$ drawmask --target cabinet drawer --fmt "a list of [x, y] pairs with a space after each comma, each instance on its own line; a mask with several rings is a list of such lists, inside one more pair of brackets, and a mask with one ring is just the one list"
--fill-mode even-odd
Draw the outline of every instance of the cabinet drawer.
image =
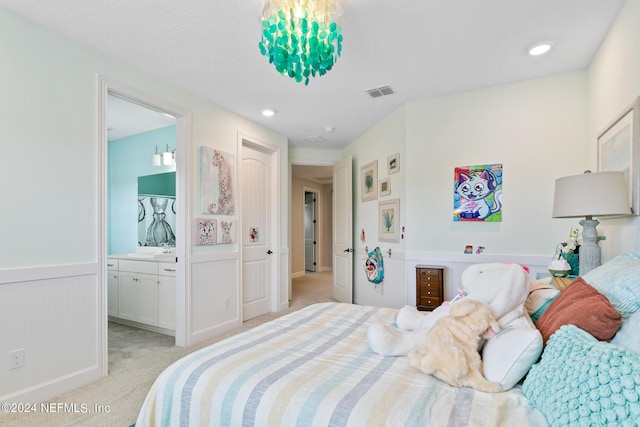
[[421, 269], [420, 268], [419, 273], [421, 280], [440, 280], [442, 276], [442, 270], [436, 269]]
[[439, 287], [429, 287], [421, 286], [420, 289], [420, 297], [440, 297], [441, 295]]
[[177, 264], [175, 263], [168, 263], [160, 262], [162, 263], [158, 263], [158, 274], [164, 276], [170, 276], [175, 277], [176, 275], [176, 268]]
[[438, 277], [432, 276], [428, 276], [424, 277], [420, 277], [418, 282], [420, 285], [427, 286], [438, 286], [442, 283], [442, 279]]
[[107, 270], [110, 271], [118, 271], [119, 267], [119, 259], [109, 258], [107, 260]]
[[139, 261], [133, 260], [120, 260], [119, 265], [119, 270], [122, 271], [138, 273], [151, 274], [158, 275], [158, 263], [156, 262]]
[[436, 290], [440, 288], [442, 282], [440, 281], [429, 282], [423, 281], [418, 282], [419, 289], [427, 289]]
[[418, 303], [419, 306], [428, 307], [438, 307], [441, 303], [440, 299], [438, 298], [426, 297], [422, 297]]

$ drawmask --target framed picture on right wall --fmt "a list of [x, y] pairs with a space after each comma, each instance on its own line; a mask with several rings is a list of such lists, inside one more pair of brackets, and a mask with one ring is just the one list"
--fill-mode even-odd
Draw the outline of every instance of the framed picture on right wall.
[[598, 171], [622, 171], [625, 176], [633, 215], [640, 215], [640, 163], [639, 159], [640, 141], [640, 97], [639, 97], [619, 115], [601, 132], [598, 138]]
[[395, 155], [389, 156], [387, 160], [387, 164], [388, 174], [393, 174], [399, 172], [400, 168], [400, 164], [399, 155], [397, 152]]

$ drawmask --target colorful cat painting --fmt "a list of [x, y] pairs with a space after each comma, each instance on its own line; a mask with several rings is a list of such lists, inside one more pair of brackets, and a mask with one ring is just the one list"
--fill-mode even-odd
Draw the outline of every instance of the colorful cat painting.
[[502, 164], [495, 164], [460, 168], [456, 168], [454, 183], [454, 221], [501, 221], [502, 199]]

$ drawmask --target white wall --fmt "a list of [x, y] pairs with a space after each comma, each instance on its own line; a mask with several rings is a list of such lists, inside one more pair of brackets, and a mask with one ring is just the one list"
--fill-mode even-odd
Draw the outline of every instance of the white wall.
[[[473, 256], [474, 263], [492, 259], [514, 260], [524, 257], [537, 267], [551, 259], [558, 242], [565, 240], [570, 229], [577, 221], [551, 219], [551, 213], [555, 178], [583, 172], [587, 166], [587, 113], [586, 72], [582, 71], [494, 87], [407, 104], [392, 114], [348, 147], [345, 152], [354, 156], [354, 182], [359, 187], [354, 193], [354, 240], [360, 245], [354, 258], [355, 299], [358, 303], [392, 306], [415, 302], [415, 263], [447, 262], [458, 265], [466, 264], [454, 255], [463, 253], [466, 245], [485, 246], [484, 256]], [[455, 167], [488, 163], [503, 163], [503, 221], [496, 223], [453, 222], [453, 176]], [[391, 176], [391, 195], [374, 201], [360, 202], [360, 166], [377, 159], [379, 179], [387, 176], [386, 159], [395, 152], [400, 152], [400, 172]], [[377, 201], [400, 197], [401, 225], [405, 227], [405, 238], [398, 244], [377, 241]], [[381, 289], [367, 282], [361, 264], [365, 244], [371, 249], [379, 245], [385, 255], [385, 282]], [[455, 294], [455, 282], [445, 290], [447, 300]], [[360, 231], [365, 228], [366, 242], [359, 242]], [[392, 249], [392, 257], [387, 257], [387, 249]]]
[[[201, 98], [186, 92], [32, 23], [0, 8], [0, 49], [4, 63], [0, 70], [0, 136], [5, 154], [0, 160], [3, 211], [0, 232], [0, 360], [7, 360], [9, 351], [25, 348], [25, 367], [9, 371], [7, 364], [0, 365], [0, 401], [39, 401], [100, 377], [105, 361], [101, 359], [104, 310], [103, 260], [99, 260], [99, 190], [98, 113], [99, 75], [191, 113], [190, 136], [185, 153], [189, 184], [187, 222], [197, 213], [197, 148], [206, 145], [237, 154], [241, 134], [279, 149], [281, 158], [279, 176], [281, 245], [279, 262], [280, 278], [288, 275], [288, 178], [286, 138], [235, 115]], [[189, 234], [185, 270], [189, 277], [185, 286], [192, 313], [187, 340], [193, 342], [217, 334], [240, 324], [239, 282], [239, 245], [222, 245], [213, 248], [193, 250]], [[239, 302], [227, 311], [218, 310], [215, 318], [206, 314], [227, 294]], [[286, 301], [286, 281], [282, 280], [278, 299]]]
[[[382, 306], [399, 307], [406, 303], [407, 290], [404, 258], [405, 254], [406, 240], [402, 239], [396, 243], [378, 241], [378, 202], [400, 198], [400, 219], [398, 223], [402, 226], [411, 225], [406, 231], [407, 238], [416, 231], [416, 226], [407, 221], [407, 199], [411, 197], [406, 190], [407, 162], [406, 135], [407, 131], [406, 113], [407, 107], [403, 106], [391, 114], [343, 150], [345, 156], [351, 155], [353, 159], [353, 219], [354, 265], [353, 269], [354, 301], [359, 304], [368, 304]], [[361, 167], [374, 160], [378, 161], [378, 181], [386, 177], [390, 179], [390, 195], [381, 197], [376, 200], [361, 202]], [[376, 247], [380, 247], [384, 256], [385, 279], [382, 284], [374, 285], [366, 279], [362, 263], [368, 251], [373, 251]], [[400, 171], [389, 175], [387, 164], [388, 157], [399, 153]], [[365, 240], [361, 240], [361, 234], [364, 229]], [[388, 256], [388, 250], [392, 250], [392, 255]]]
[[[588, 70], [588, 90], [589, 94], [588, 129], [589, 144], [588, 153], [591, 168], [597, 171], [597, 138], [606, 126], [640, 95], [640, 24], [640, 1], [630, 0], [625, 2], [617, 18]], [[602, 220], [598, 228], [600, 234], [606, 236], [606, 240], [601, 243], [603, 260], [607, 260], [620, 253], [636, 251], [640, 248], [640, 216], [634, 216], [622, 219]]]
[[[566, 239], [574, 220], [559, 220], [551, 218], [555, 178], [580, 173], [589, 166], [586, 159], [586, 72], [576, 72], [484, 89], [410, 104], [407, 108], [407, 155], [404, 163], [407, 173], [407, 222], [411, 227], [406, 248], [415, 251], [463, 253], [465, 245], [484, 246], [486, 254], [516, 254], [552, 256], [557, 243]], [[501, 163], [503, 167], [503, 221], [493, 223], [453, 222], [453, 171], [456, 166]]]

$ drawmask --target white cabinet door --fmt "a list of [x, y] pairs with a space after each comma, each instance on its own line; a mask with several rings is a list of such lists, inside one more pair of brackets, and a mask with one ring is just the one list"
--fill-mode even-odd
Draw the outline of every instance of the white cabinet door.
[[138, 317], [137, 321], [147, 324], [157, 326], [158, 324], [158, 275], [141, 274], [137, 274], [138, 296]]
[[118, 311], [119, 309], [118, 317], [129, 320], [156, 326], [158, 325], [158, 275], [126, 272], [120, 272], [119, 274]]
[[175, 330], [175, 313], [176, 309], [175, 298], [175, 291], [176, 281], [175, 277], [167, 276], [159, 276], [158, 293], [159, 302], [158, 306], [159, 310], [158, 315], [158, 326], [167, 329]]
[[119, 276], [117, 271], [108, 271], [107, 274], [108, 278], [107, 282], [108, 288], [108, 314], [111, 316], [119, 317]]
[[136, 273], [126, 272], [120, 272], [119, 275], [118, 310], [118, 317], [129, 320], [138, 321], [138, 299], [139, 301]]

